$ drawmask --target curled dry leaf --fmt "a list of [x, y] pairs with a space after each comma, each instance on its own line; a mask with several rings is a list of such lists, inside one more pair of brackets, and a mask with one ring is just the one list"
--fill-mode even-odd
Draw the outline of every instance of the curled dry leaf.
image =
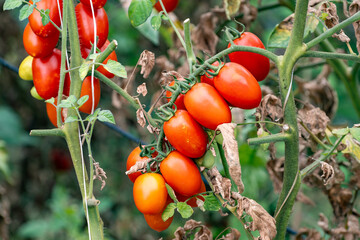
[[321, 169], [323, 173], [321, 176], [322, 179], [323, 177], [324, 184], [327, 185], [334, 177], [335, 171], [334, 173], [334, 168], [329, 164], [325, 162], [321, 162]]
[[155, 134], [154, 133], [158, 135], [160, 133], [160, 129], [152, 126], [152, 125], [149, 124], [147, 127], [147, 129], [151, 134]]
[[245, 25], [247, 29], [249, 28], [251, 23], [256, 20], [258, 12], [258, 8], [250, 4], [250, 1], [246, 0], [247, 1], [243, 1], [240, 7], [240, 13], [242, 13], [242, 17], [240, 19], [241, 22]]
[[105, 188], [106, 183], [105, 179], [107, 179], [106, 172], [101, 168], [99, 163], [98, 162], [94, 162], [93, 164], [95, 168], [95, 173], [93, 177], [94, 181], [96, 179], [102, 182], [101, 187], [100, 189], [103, 190], [104, 186]]
[[[309, 128], [311, 132], [317, 136], [317, 137], [322, 138], [325, 136], [325, 131], [330, 120], [328, 116], [320, 108], [316, 108], [310, 104], [306, 104], [303, 108], [298, 111], [298, 118]], [[309, 133], [301, 126], [300, 127], [301, 134], [307, 138], [309, 137]]]
[[245, 212], [249, 215], [250, 215], [253, 220], [250, 224], [250, 231], [254, 231], [258, 230], [262, 240], [270, 240], [275, 238], [277, 232], [276, 229], [276, 222], [274, 218], [259, 204], [255, 201], [251, 199], [247, 198], [243, 198], [243, 208]]
[[137, 120], [138, 124], [142, 127], [145, 127], [146, 123], [146, 119], [143, 111], [141, 108], [136, 111]]
[[228, 201], [231, 206], [234, 202], [232, 198], [231, 197], [231, 183], [230, 179], [223, 177], [222, 176], [216, 167], [212, 167], [207, 173], [210, 178], [211, 184], [213, 185], [213, 189], [215, 194], [220, 194], [224, 200]]
[[139, 59], [138, 64], [141, 65], [141, 71], [140, 73], [144, 76], [142, 77], [147, 78], [152, 70], [155, 64], [155, 57], [154, 53], [151, 52], [147, 50], [144, 50], [141, 54]]
[[234, 131], [237, 125], [234, 123], [226, 123], [218, 126], [217, 128], [220, 130], [223, 137], [223, 144], [222, 146], [224, 150], [225, 154], [226, 160], [229, 166], [229, 172], [231, 177], [237, 186], [240, 193], [244, 192], [244, 185], [241, 179], [241, 168], [239, 156], [238, 145], [234, 135]]
[[175, 80], [175, 78], [177, 79], [181, 79], [184, 77], [181, 74], [175, 71], [163, 71], [162, 74], [162, 76], [160, 80], [161, 85], [167, 85], [171, 82]]
[[297, 234], [295, 239], [298, 240], [322, 240], [321, 234], [317, 231], [313, 229], [304, 228], [300, 228], [302, 229], [299, 229], [298, 234]]
[[[189, 237], [187, 233], [187, 231], [192, 231], [197, 228], [199, 228], [199, 230], [195, 235], [195, 236], [194, 240], [198, 240], [213, 239], [212, 233], [211, 232], [206, 226], [201, 224], [201, 222], [198, 222], [194, 220], [190, 219], [185, 223], [184, 227], [180, 227], [176, 230], [174, 234], [175, 236], [174, 240], [178, 240], [189, 239]], [[190, 232], [189, 235], [191, 234]]]
[[143, 95], [141, 96], [146, 96], [148, 91], [147, 90], [146, 83], [142, 83], [142, 84], [138, 86], [136, 91], [138, 92], [136, 93]]
[[139, 161], [137, 162], [127, 171], [124, 173], [127, 175], [141, 171], [142, 172], [146, 171], [147, 165], [151, 160], [149, 157], [148, 159], [147, 159], [143, 161]]
[[243, 201], [244, 197], [239, 194], [241, 193], [236, 192], [232, 192], [232, 198], [237, 201], [236, 211], [239, 218], [241, 218], [243, 214]]
[[239, 231], [237, 229], [231, 228], [231, 232], [220, 238], [219, 240], [236, 240], [240, 239], [241, 235]]
[[194, 29], [191, 36], [194, 44], [194, 48], [202, 51], [207, 52], [213, 56], [216, 52], [216, 46], [219, 40], [218, 36], [215, 33], [215, 29], [217, 25], [218, 19], [212, 12], [208, 12], [206, 13], [205, 13], [200, 16], [200, 20], [198, 24]]
[[[357, 44], [356, 44], [359, 55], [360, 53], [360, 21], [355, 21], [357, 22], [353, 22], [354, 32], [355, 30], [355, 35], [357, 40]], [[349, 8], [349, 12], [351, 16], [360, 11], [360, 0], [353, 0]]]
[[268, 94], [262, 98], [261, 102], [259, 106], [256, 110], [257, 121], [258, 120], [263, 121], [267, 118], [269, 118], [274, 121], [278, 122], [279, 121], [281, 122], [283, 117], [283, 113], [281, 101], [279, 98], [274, 95]]
[[224, 0], [224, 7], [227, 18], [228, 19], [230, 20], [239, 10], [241, 4], [241, 0]]

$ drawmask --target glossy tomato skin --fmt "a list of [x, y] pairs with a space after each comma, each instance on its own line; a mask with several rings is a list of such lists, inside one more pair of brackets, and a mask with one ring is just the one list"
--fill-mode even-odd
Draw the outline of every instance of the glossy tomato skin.
[[[99, 66], [96, 70], [103, 74], [104, 75], [109, 78], [113, 78], [114, 76], [115, 75], [111, 73], [106, 70], [103, 66]], [[104, 60], [103, 64], [106, 64], [108, 61], [109, 60], [117, 61], [117, 56], [114, 50], [113, 52], [111, 52], [109, 56]], [[82, 57], [85, 59], [89, 56], [91, 49], [83, 47], [82, 46], [81, 51]], [[106, 40], [105, 44], [99, 49], [103, 52], [110, 43], [109, 40]]]
[[[198, 207], [196, 200], [199, 199], [203, 201], [205, 201], [205, 200], [200, 194], [199, 196], [191, 198], [188, 202], [187, 200], [187, 204], [194, 208], [194, 207]], [[181, 202], [185, 202], [189, 197], [188, 196], [184, 196], [180, 194], [176, 193], [176, 195], [177, 199]], [[206, 188], [204, 183], [202, 180], [201, 185], [201, 186], [199, 190], [196, 194], [197, 194], [201, 193], [206, 192]]]
[[[257, 53], [237, 51], [229, 54], [230, 61], [237, 63], [243, 66], [250, 71], [257, 80], [257, 81], [261, 81], [265, 79], [269, 72], [270, 68], [270, 62], [268, 58]], [[254, 34], [249, 32], [244, 32], [240, 37], [234, 40], [234, 45], [256, 47], [260, 48], [265, 49], [264, 45], [260, 39]], [[230, 47], [230, 44], [227, 46]]]
[[165, 122], [163, 126], [165, 135], [172, 146], [176, 149], [181, 153], [188, 157], [192, 158], [196, 158], [200, 157], [205, 153], [208, 141], [208, 137], [203, 129], [191, 116], [186, 110], [177, 110], [174, 116], [170, 120]]
[[[177, 7], [179, 0], [162, 0], [162, 1], [167, 12], [171, 12], [171, 11], [175, 10], [176, 6]], [[159, 1], [157, 1], [157, 2], [154, 6], [154, 7], [158, 12], [162, 11], [162, 9], [161, 5]]]
[[81, 3], [85, 5], [89, 8], [91, 8], [91, 1], [93, 5], [94, 10], [95, 9], [104, 7], [105, 3], [106, 5], [107, 0], [80, 0]]
[[[46, 100], [52, 97], [57, 97], [58, 93], [60, 77], [61, 55], [61, 51], [57, 49], [54, 49], [51, 55], [43, 58], [33, 58], [32, 68], [33, 78], [34, 85], [40, 97]], [[66, 75], [64, 86], [64, 94], [67, 95], [69, 94], [70, 83], [68, 75]]]
[[231, 123], [231, 112], [229, 107], [225, 100], [221, 96], [216, 90], [215, 88], [208, 84], [204, 83], [197, 83], [185, 94], [184, 101], [187, 110], [194, 119], [203, 126], [210, 129], [215, 130], [218, 125], [224, 123]]
[[[81, 89], [80, 98], [87, 95], [89, 96], [88, 100], [79, 108], [79, 111], [89, 114], [91, 114], [93, 108], [95, 110], [98, 105], [100, 98], [101, 92], [99, 79], [95, 78], [93, 78], [93, 85], [91, 76], [87, 76], [83, 81]], [[94, 96], [93, 94], [93, 90], [91, 89], [94, 89]], [[94, 100], [94, 107], [93, 104], [93, 98]]]
[[168, 219], [164, 222], [162, 219], [162, 214], [166, 207], [169, 203], [173, 202], [171, 198], [169, 196], [166, 203], [164, 210], [157, 214], [144, 214], [144, 217], [149, 227], [156, 231], [160, 232], [166, 230], [171, 224], [173, 220], [173, 216]]
[[[186, 109], [184, 103], [184, 94], [180, 94], [177, 98], [174, 103], [176, 105], [177, 109], [181, 109], [185, 110]], [[171, 99], [172, 93], [170, 91], [166, 91], [166, 95], [167, 101], [168, 103]], [[169, 86], [174, 86], [175, 82], [176, 81], [171, 81], [173, 82], [170, 82]], [[180, 81], [184, 79], [179, 79]], [[175, 107], [172, 108], [175, 109]]]
[[[127, 159], [126, 169], [127, 171], [137, 162], [141, 161], [145, 161], [149, 159], [148, 157], [141, 157], [140, 155], [141, 151], [140, 147], [136, 147], [130, 154]], [[128, 175], [129, 179], [134, 183], [137, 177], [138, 177], [142, 174], [140, 172], [136, 172]]]
[[[79, 3], [75, 8], [76, 16], [77, 20], [80, 43], [83, 47], [87, 48], [91, 48], [94, 41], [94, 27], [92, 13], [88, 7], [81, 3]], [[99, 37], [97, 45], [98, 49], [102, 47], [106, 41], [108, 36], [109, 27], [107, 14], [103, 8], [98, 9], [94, 9], [94, 12], [96, 21], [97, 31], [96, 35]]]
[[164, 178], [160, 174], [156, 173], [146, 173], [139, 176], [135, 181], [133, 187], [133, 195], [135, 204], [139, 211], [145, 214], [157, 214], [162, 212], [166, 204], [168, 194], [167, 191]]
[[[60, 33], [59, 32], [51, 22], [50, 22], [44, 26], [43, 26], [42, 22], [42, 18], [39, 12], [35, 10], [34, 10], [32, 14], [29, 16], [29, 23], [34, 33], [42, 37], [46, 38], [52, 35], [56, 34]], [[42, 0], [36, 4], [38, 9], [41, 10], [45, 10], [49, 9], [50, 10], [49, 15], [50, 18], [59, 28], [61, 24], [58, 5], [56, 0]], [[61, 4], [60, 8], [62, 8], [62, 0], [59, 0], [60, 6]]]
[[185, 196], [191, 196], [197, 193], [201, 186], [201, 176], [199, 171], [195, 163], [189, 158], [177, 151], [173, 151], [160, 163], [160, 171], [168, 184], [178, 193]]
[[[57, 122], [57, 114], [55, 105], [56, 107], [57, 105], [57, 98], [55, 98], [55, 103], [54, 101], [55, 106], [50, 103], [46, 103], [46, 108], [48, 117], [51, 123], [56, 127], [58, 127]], [[62, 112], [61, 114], [62, 122], [64, 122], [64, 117]]]
[[[212, 86], [212, 87], [216, 87], [214, 85], [214, 77], [211, 76], [206, 73], [205, 74], [201, 76], [200, 80], [202, 83], [206, 83]], [[214, 66], [219, 66], [219, 62], [217, 61], [212, 64]], [[210, 72], [214, 72], [213, 70], [209, 70]]]
[[40, 58], [48, 56], [52, 53], [58, 42], [59, 37], [59, 33], [58, 31], [54, 34], [46, 38], [41, 37], [35, 34], [28, 23], [25, 28], [24, 30], [23, 37], [23, 41], [24, 47], [27, 53], [31, 56], [35, 58]]
[[215, 87], [222, 97], [223, 97], [233, 106], [238, 107], [244, 109], [250, 109], [258, 107], [260, 103], [262, 95], [260, 86], [257, 81], [253, 76], [246, 68], [239, 64], [233, 62], [229, 62], [224, 65], [221, 69], [218, 75], [214, 77]]

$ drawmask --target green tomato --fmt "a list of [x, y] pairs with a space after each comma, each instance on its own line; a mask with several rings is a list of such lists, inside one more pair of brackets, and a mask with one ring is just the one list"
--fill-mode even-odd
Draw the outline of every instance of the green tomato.
[[30, 93], [32, 96], [33, 97], [36, 99], [41, 100], [43, 100], [43, 98], [41, 98], [37, 92], [35, 87], [33, 86], [31, 90], [30, 89]]
[[212, 168], [215, 163], [215, 157], [212, 153], [211, 150], [207, 150], [205, 154], [202, 157], [195, 160], [198, 166], [200, 166], [204, 167], [208, 169]]

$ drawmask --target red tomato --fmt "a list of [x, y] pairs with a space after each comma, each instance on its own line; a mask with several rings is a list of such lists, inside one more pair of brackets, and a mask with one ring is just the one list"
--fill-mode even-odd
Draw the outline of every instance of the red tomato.
[[[57, 116], [56, 107], [50, 103], [46, 103], [46, 108], [48, 117], [51, 123], [56, 127], [58, 127], [57, 122]], [[62, 122], [64, 122], [64, 117], [62, 112], [61, 114]], [[54, 103], [57, 107], [57, 98], [55, 98], [55, 101]]]
[[163, 176], [157, 173], [146, 173], [139, 176], [135, 181], [133, 187], [133, 195], [135, 204], [139, 211], [145, 214], [157, 214], [163, 211], [163, 210], [166, 205], [168, 195]]
[[[61, 51], [57, 49], [54, 49], [51, 55], [41, 58], [33, 58], [32, 68], [33, 78], [34, 85], [39, 95], [44, 99], [49, 99], [52, 97], [57, 97], [58, 93], [60, 77], [61, 57]], [[67, 74], [66, 76], [64, 86], [64, 94], [67, 95], [69, 94], [70, 82]]]
[[172, 151], [160, 164], [160, 171], [168, 184], [178, 193], [185, 196], [191, 196], [197, 193], [201, 186], [201, 176], [199, 171], [195, 163], [189, 158], [183, 155], [177, 151]]
[[[45, 38], [55, 34], [59, 34], [59, 31], [55, 28], [51, 22], [50, 22], [44, 26], [42, 23], [42, 18], [39, 12], [35, 10], [34, 10], [32, 14], [29, 17], [29, 23], [34, 33], [40, 36]], [[59, 10], [57, 2], [57, 0], [41, 0], [40, 2], [36, 3], [37, 8], [40, 10], [45, 10], [49, 9], [50, 10], [49, 15], [50, 19], [58, 26], [60, 27], [61, 24], [60, 19]], [[59, 0], [60, 7], [62, 8], [62, 0]]]
[[91, 3], [92, 1], [93, 7], [94, 9], [101, 8], [106, 4], [107, 0], [91, 0], [91, 1], [90, 3], [90, 0], [80, 0], [81, 3], [87, 6], [89, 7], [87, 8], [91, 8], [91, 4], [90, 6]]
[[[127, 171], [137, 162], [141, 161], [145, 161], [149, 159], [148, 157], [140, 157], [141, 150], [140, 147], [137, 147], [131, 152], [127, 159], [126, 169]], [[129, 179], [133, 182], [135, 182], [136, 178], [142, 174], [140, 172], [136, 172], [128, 175]]]
[[[198, 207], [196, 200], [199, 199], [203, 201], [205, 201], [205, 199], [201, 196], [200, 195], [192, 198], [186, 203], [192, 207]], [[181, 202], [185, 202], [189, 197], [181, 195], [181, 194], [176, 193], [176, 195], [177, 199]], [[195, 194], [197, 194], [201, 193], [206, 192], [206, 188], [204, 183], [202, 180], [200, 190]]]
[[24, 30], [23, 37], [23, 41], [24, 47], [27, 53], [35, 58], [40, 58], [45, 57], [51, 54], [56, 46], [58, 42], [59, 37], [59, 33], [58, 31], [54, 34], [46, 38], [41, 37], [35, 34], [28, 23], [25, 28]]
[[[92, 11], [88, 7], [81, 3], [79, 3], [75, 8], [76, 15], [78, 27], [79, 36], [81, 45], [87, 48], [91, 48], [94, 41], [94, 24], [92, 15]], [[98, 49], [102, 47], [107, 39], [108, 35], [109, 27], [107, 14], [103, 8], [98, 9], [94, 9], [94, 12], [97, 29], [96, 35], [99, 37], [97, 45]]]
[[231, 112], [229, 107], [225, 100], [221, 96], [216, 90], [215, 88], [208, 84], [204, 83], [197, 83], [185, 94], [184, 101], [186, 108], [192, 117], [199, 123], [205, 127], [210, 129], [215, 130], [218, 125], [224, 123], [231, 123]]
[[[96, 70], [98, 71], [107, 77], [110, 78], [114, 77], [114, 74], [111, 73], [106, 70], [103, 66], [99, 66]], [[104, 61], [103, 64], [106, 64], [108, 61], [110, 59], [114, 61], [117, 61], [117, 56], [114, 50]], [[91, 49], [85, 48], [81, 48], [81, 53], [83, 58], [86, 59], [90, 53]], [[110, 43], [107, 39], [105, 43], [100, 49], [103, 52]]]
[[[270, 68], [270, 63], [268, 58], [257, 53], [237, 51], [229, 54], [230, 61], [235, 62], [242, 65], [251, 72], [257, 81], [261, 81], [265, 79], [269, 72]], [[258, 37], [252, 33], [248, 32], [244, 32], [240, 37], [234, 40], [234, 44], [241, 46], [247, 46], [256, 47], [260, 48], [265, 49], [264, 45]], [[228, 46], [230, 48], [230, 42]]]
[[[174, 103], [176, 105], [177, 109], [184, 109], [184, 110], [186, 109], [184, 103], [184, 95], [182, 94], [180, 94], [177, 98]], [[167, 102], [169, 102], [171, 98], [172, 94], [172, 92], [168, 91], [166, 91], [166, 94]], [[175, 81], [171, 81], [173, 82], [170, 82], [169, 86], [173, 86], [175, 83]], [[180, 79], [178, 80], [182, 80], [184, 79]], [[172, 108], [175, 109], [175, 107]]]
[[164, 222], [162, 219], [162, 214], [168, 204], [172, 202], [171, 198], [168, 197], [168, 199], [164, 208], [163, 211], [157, 214], [144, 214], [144, 217], [149, 227], [156, 231], [160, 232], [166, 230], [171, 224], [173, 220], [173, 216], [168, 219]]
[[[92, 109], [95, 110], [99, 102], [100, 98], [101, 91], [100, 88], [100, 83], [99, 79], [95, 78], [93, 78], [93, 86], [91, 80], [92, 80], [91, 76], [87, 76], [83, 81], [81, 89], [80, 98], [87, 95], [89, 96], [88, 100], [79, 108], [79, 112], [80, 111], [91, 115]], [[94, 99], [94, 104], [93, 101], [93, 96], [95, 96]]]
[[[206, 73], [205, 74], [201, 76], [200, 80], [202, 81], [200, 82], [206, 83], [214, 87], [214, 77], [211, 76]], [[214, 66], [219, 66], [219, 62], [217, 61], [212, 64]], [[210, 72], [214, 72], [213, 70], [209, 70]]]
[[244, 109], [250, 109], [258, 107], [260, 103], [262, 95], [260, 86], [257, 81], [254, 77], [246, 68], [239, 64], [233, 62], [229, 62], [224, 65], [220, 70], [218, 75], [214, 77], [214, 81], [216, 90], [233, 106], [238, 107]]
[[[177, 7], [179, 0], [162, 0], [162, 4], [163, 3], [165, 8], [167, 12], [171, 12], [171, 11], [175, 10], [176, 6]], [[154, 7], [158, 12], [162, 11], [162, 8], [160, 2], [158, 1], [154, 6]]]
[[163, 126], [165, 135], [172, 146], [178, 150], [181, 153], [188, 157], [193, 158], [199, 158], [205, 153], [208, 141], [208, 136], [202, 128], [191, 116], [186, 110], [177, 110], [174, 116], [170, 120], [165, 122]]

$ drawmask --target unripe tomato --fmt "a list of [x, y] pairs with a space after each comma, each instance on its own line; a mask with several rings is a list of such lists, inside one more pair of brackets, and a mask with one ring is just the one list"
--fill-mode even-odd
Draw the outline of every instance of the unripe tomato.
[[162, 214], [168, 204], [172, 202], [171, 198], [168, 197], [166, 204], [164, 208], [160, 213], [156, 214], [144, 214], [144, 217], [149, 227], [156, 231], [160, 232], [166, 230], [171, 224], [173, 220], [173, 216], [168, 219], [164, 222], [162, 219]]
[[[268, 58], [259, 54], [250, 52], [237, 51], [229, 54], [230, 61], [237, 63], [243, 66], [252, 73], [252, 75], [258, 80], [256, 81], [261, 81], [265, 79], [269, 72], [270, 68], [270, 63]], [[260, 48], [265, 49], [264, 45], [260, 39], [254, 34], [250, 32], [243, 32], [241, 36], [233, 41], [235, 45], [256, 47]], [[231, 44], [229, 43], [228, 48]]]
[[[174, 103], [176, 105], [177, 109], [184, 109], [184, 110], [186, 109], [184, 103], [184, 95], [182, 94], [180, 94], [177, 98]], [[168, 103], [171, 100], [172, 92], [168, 91], [166, 91], [166, 97]], [[169, 86], [174, 86], [175, 82], [176, 81], [171, 81], [173, 82], [170, 82]], [[179, 79], [180, 81], [184, 79]], [[175, 107], [172, 108], [175, 109]]]
[[221, 69], [218, 75], [214, 77], [214, 81], [216, 90], [233, 106], [238, 107], [244, 109], [249, 109], [256, 108], [260, 103], [262, 95], [260, 86], [257, 81], [253, 76], [246, 68], [239, 64], [233, 62], [229, 62], [224, 65]]
[[[162, 0], [162, 4], [163, 3], [165, 8], [167, 12], [171, 12], [171, 11], [175, 10], [176, 6], [177, 7], [179, 0]], [[158, 12], [162, 11], [162, 9], [161, 5], [159, 1], [157, 1], [157, 2], [154, 6], [154, 7]]]
[[[55, 48], [49, 56], [41, 58], [34, 58], [32, 66], [33, 79], [34, 85], [39, 95], [44, 99], [49, 99], [52, 97], [57, 97], [58, 93], [60, 77], [61, 57], [61, 51]], [[68, 74], [66, 74], [63, 93], [67, 95], [69, 94], [70, 82]]]
[[[55, 105], [56, 107], [57, 105], [57, 98], [55, 98], [55, 103], [54, 101], [55, 106], [50, 103], [46, 103], [46, 108], [48, 117], [51, 123], [56, 127], [58, 127], [57, 122], [57, 114]], [[64, 118], [63, 113], [62, 111], [61, 114], [62, 122], [64, 122]]]
[[87, 95], [89, 96], [88, 100], [79, 108], [79, 111], [89, 114], [91, 114], [92, 110], [95, 110], [98, 105], [100, 98], [101, 91], [100, 87], [100, 83], [99, 79], [95, 78], [93, 78], [93, 85], [91, 76], [87, 76], [83, 81], [81, 89], [80, 98]]
[[91, 1], [94, 9], [101, 8], [106, 4], [107, 0], [80, 0], [81, 3], [85, 5], [89, 8], [91, 8]]
[[163, 126], [165, 135], [172, 146], [176, 149], [181, 153], [188, 157], [192, 158], [196, 158], [200, 157], [205, 153], [207, 145], [208, 139], [207, 135], [203, 129], [191, 116], [186, 110], [177, 110], [174, 116], [170, 120], [165, 122]]
[[229, 106], [219, 93], [217, 92], [215, 88], [208, 84], [204, 83], [197, 83], [185, 94], [184, 101], [186, 108], [192, 117], [199, 123], [205, 127], [210, 129], [215, 130], [218, 125], [224, 123], [231, 123], [231, 112]]
[[[42, 18], [39, 11], [34, 10], [30, 16], [29, 17], [29, 23], [31, 27], [31, 28], [36, 35], [46, 38], [52, 35], [56, 34], [60, 33], [59, 32], [51, 22], [48, 23], [44, 26], [42, 23]], [[49, 17], [56, 25], [60, 27], [61, 24], [60, 19], [59, 10], [57, 2], [57, 0], [41, 0], [40, 2], [36, 3], [37, 8], [40, 10], [49, 10]], [[62, 0], [59, 0], [60, 8], [62, 8]]]
[[[211, 77], [209, 74], [209, 78], [207, 73], [206, 73], [203, 75], [202, 75], [200, 79], [202, 83], [206, 83], [214, 87], [215, 87], [214, 84], [214, 77]], [[212, 64], [214, 66], [219, 66], [219, 62], [217, 61]], [[214, 71], [210, 69], [209, 71], [211, 72], [215, 72]]]
[[[98, 71], [107, 77], [110, 78], [114, 77], [114, 74], [111, 73], [106, 70], [103, 66], [99, 66], [96, 70]], [[115, 61], [117, 61], [117, 56], [114, 50], [103, 62], [103, 64], [105, 64], [107, 63], [109, 59]], [[81, 53], [83, 58], [85, 59], [89, 56], [91, 49], [86, 48], [82, 47], [84, 48], [81, 48]], [[110, 43], [107, 39], [105, 43], [100, 49], [103, 52]]]
[[163, 211], [166, 204], [168, 194], [167, 191], [164, 178], [160, 174], [156, 173], [146, 173], [139, 176], [135, 181], [133, 187], [133, 195], [135, 204], [139, 211], [145, 214], [157, 214]]
[[31, 56], [27, 56], [21, 63], [19, 67], [19, 75], [21, 79], [29, 81], [33, 80], [32, 69], [32, 65], [33, 57]]
[[[199, 196], [191, 198], [188, 202], [187, 200], [187, 204], [194, 208], [194, 207], [198, 207], [196, 200], [199, 199], [203, 201], [205, 201], [205, 200], [200, 194]], [[180, 194], [176, 193], [176, 195], [177, 199], [181, 202], [185, 202], [189, 197], [188, 196], [184, 196]], [[206, 188], [204, 183], [202, 180], [201, 185], [201, 186], [199, 190], [196, 194], [197, 194], [201, 193], [206, 192]]]
[[208, 169], [212, 168], [215, 163], [215, 157], [212, 153], [211, 150], [208, 150], [202, 157], [195, 160], [195, 161], [199, 167], [200, 166], [204, 167]]
[[31, 96], [38, 100], [45, 100], [39, 96], [37, 92], [35, 87], [33, 86], [30, 91]]
[[[92, 13], [91, 9], [79, 2], [75, 8], [76, 16], [77, 20], [80, 43], [83, 47], [91, 48], [94, 41], [94, 25]], [[98, 9], [94, 9], [95, 20], [97, 28], [96, 34], [99, 38], [97, 43], [97, 47], [100, 48], [102, 47], [107, 39], [108, 35], [109, 27], [107, 14], [103, 8]]]
[[201, 186], [201, 176], [199, 171], [195, 163], [189, 158], [185, 156], [177, 151], [173, 151], [160, 163], [160, 171], [168, 184], [178, 193], [185, 196], [191, 196], [197, 193]]
[[46, 38], [41, 37], [35, 34], [28, 23], [25, 28], [24, 30], [23, 37], [23, 41], [24, 47], [27, 53], [35, 58], [38, 58], [45, 57], [51, 54], [56, 46], [58, 42], [59, 36], [59, 32], [56, 33]]
[[[127, 171], [137, 162], [141, 161], [145, 161], [149, 159], [148, 157], [140, 157], [141, 150], [140, 147], [136, 147], [130, 154], [127, 159], [126, 169]], [[136, 172], [128, 175], [129, 179], [133, 182], [135, 182], [136, 178], [142, 174], [140, 172]]]

